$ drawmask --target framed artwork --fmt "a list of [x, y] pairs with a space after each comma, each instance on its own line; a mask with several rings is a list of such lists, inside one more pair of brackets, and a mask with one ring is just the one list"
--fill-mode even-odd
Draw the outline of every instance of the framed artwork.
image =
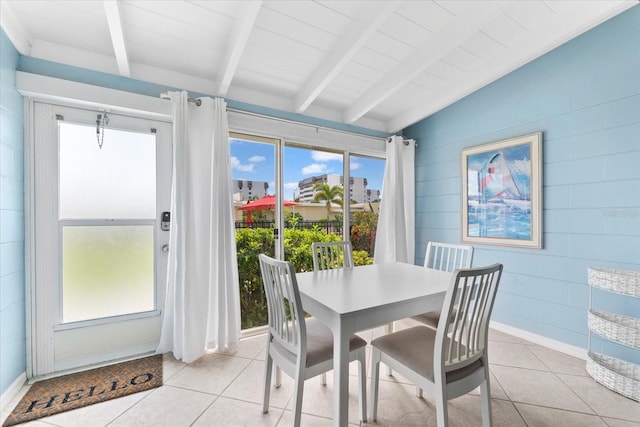
[[463, 149], [461, 157], [462, 241], [468, 243], [534, 248], [542, 248], [542, 133], [536, 133]]

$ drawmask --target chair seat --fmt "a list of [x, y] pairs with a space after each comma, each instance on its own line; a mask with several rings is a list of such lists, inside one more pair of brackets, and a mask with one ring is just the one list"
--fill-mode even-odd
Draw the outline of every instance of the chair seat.
[[412, 319], [424, 324], [434, 329], [436, 329], [438, 325], [440, 316], [440, 311], [431, 311], [426, 313], [411, 317]]
[[[436, 331], [430, 328], [423, 326], [418, 326], [381, 336], [372, 341], [371, 345], [378, 348], [384, 353], [388, 355], [422, 376], [434, 383], [434, 359], [433, 361]], [[479, 359], [467, 366], [447, 373], [446, 382], [450, 383], [463, 378], [472, 373], [478, 369], [483, 367], [483, 361]]]
[[[439, 311], [431, 311], [415, 316], [411, 318], [433, 329], [437, 329], [439, 323], [441, 312]], [[451, 319], [455, 318], [456, 313], [455, 308], [451, 314]]]
[[[315, 318], [306, 319], [307, 337], [307, 355], [306, 368], [333, 358], [333, 336], [331, 330]], [[356, 335], [352, 335], [349, 344], [349, 352], [366, 346], [366, 341]]]

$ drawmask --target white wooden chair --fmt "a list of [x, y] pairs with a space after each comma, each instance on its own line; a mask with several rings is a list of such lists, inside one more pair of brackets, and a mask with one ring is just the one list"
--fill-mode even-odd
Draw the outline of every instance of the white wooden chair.
[[[474, 248], [471, 246], [433, 242], [428, 242], [426, 251], [424, 267], [451, 272], [457, 269], [466, 269], [471, 268]], [[436, 310], [411, 317], [415, 320], [420, 322], [433, 329], [437, 329], [441, 312]]]
[[353, 256], [351, 243], [347, 241], [338, 241], [336, 242], [313, 242], [312, 246], [314, 269], [315, 271], [339, 268], [348, 268], [353, 267]]
[[[457, 269], [466, 269], [471, 267], [472, 263], [474, 247], [467, 245], [462, 245], [434, 242], [429, 241], [427, 245], [424, 263], [424, 267], [451, 272]], [[435, 330], [437, 328], [441, 312], [438, 310], [427, 312], [411, 317], [415, 320]], [[394, 332], [394, 325], [392, 324], [386, 326], [386, 333]], [[417, 388], [416, 393], [417, 396], [422, 396], [422, 391]], [[388, 367], [387, 374], [392, 376], [392, 370]]]
[[436, 330], [421, 325], [382, 336], [372, 341], [372, 369], [370, 399], [370, 420], [375, 421], [377, 416], [379, 369], [381, 361], [420, 387], [435, 395], [438, 427], [448, 426], [447, 401], [467, 393], [480, 385], [481, 395], [481, 407], [483, 426], [492, 426], [489, 364], [487, 350], [489, 321], [503, 266], [499, 263], [484, 268], [457, 270], [447, 291], [443, 308], [443, 315]]
[[[291, 263], [273, 259], [261, 253], [259, 260], [267, 300], [269, 331], [266, 351], [263, 412], [267, 414], [269, 406], [272, 370], [274, 364], [295, 380], [294, 399], [294, 426], [300, 426], [304, 381], [329, 370], [333, 369], [333, 336], [329, 328], [313, 318], [305, 319], [295, 273]], [[350, 338], [350, 361], [358, 360], [360, 365], [359, 383], [361, 420], [366, 421], [366, 358], [365, 353], [366, 341], [355, 335]]]
[[[346, 241], [338, 241], [334, 242], [313, 242], [312, 247], [314, 271], [326, 270], [340, 268], [350, 268], [354, 265], [351, 242]], [[326, 384], [326, 373], [321, 373], [321, 383], [324, 387]]]

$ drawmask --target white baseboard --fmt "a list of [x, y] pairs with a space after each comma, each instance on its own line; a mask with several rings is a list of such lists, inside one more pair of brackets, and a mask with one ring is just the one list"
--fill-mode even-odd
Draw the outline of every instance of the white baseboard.
[[[20, 391], [27, 381], [26, 372], [23, 372], [7, 389], [0, 397], [0, 411], [4, 411], [6, 406], [9, 404]], [[8, 408], [8, 410], [12, 410], [14, 408]]]
[[575, 357], [585, 360], [587, 359], [587, 349], [582, 348], [554, 340], [550, 338], [504, 324], [498, 322], [490, 321], [490, 328], [500, 331], [551, 349]]

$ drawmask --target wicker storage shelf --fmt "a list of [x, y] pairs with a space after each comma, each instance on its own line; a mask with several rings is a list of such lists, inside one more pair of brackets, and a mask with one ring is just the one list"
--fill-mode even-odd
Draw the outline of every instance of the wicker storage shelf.
[[640, 366], [608, 356], [593, 352], [589, 352], [586, 367], [587, 372], [598, 382], [614, 391], [623, 395], [633, 400], [640, 402]]
[[594, 287], [621, 294], [640, 298], [640, 271], [633, 271], [610, 269], [588, 268], [588, 274], [589, 284]]
[[590, 287], [589, 308], [588, 316], [589, 338], [588, 343], [589, 349], [586, 370], [596, 381], [613, 390], [633, 400], [640, 401], [640, 365], [595, 352], [591, 350], [592, 332], [606, 339], [640, 351], [640, 319], [633, 317], [598, 310], [593, 308], [593, 294], [591, 290], [595, 288], [629, 297], [640, 298], [640, 272], [610, 269], [594, 268], [588, 268], [588, 279]]
[[590, 330], [606, 338], [636, 349], [640, 349], [640, 319], [635, 318], [612, 313], [605, 312], [591, 309], [588, 315], [588, 323]]

